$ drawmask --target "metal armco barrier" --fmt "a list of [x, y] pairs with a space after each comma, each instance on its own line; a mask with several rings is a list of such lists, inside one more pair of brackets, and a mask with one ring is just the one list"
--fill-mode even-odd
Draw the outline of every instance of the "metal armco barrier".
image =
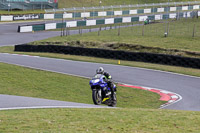
[[146, 53], [135, 52], [119, 51], [110, 50], [93, 48], [88, 48], [76, 47], [66, 46], [46, 45], [30, 45], [25, 44], [21, 45], [16, 45], [15, 47], [15, 51], [26, 52], [46, 52], [55, 53], [68, 54], [75, 55], [88, 56], [104, 58], [116, 59], [132, 61], [137, 61], [151, 63], [161, 64], [165, 65], [169, 65], [185, 67], [196, 68], [200, 69], [200, 59], [196, 58], [183, 57], [177, 56], [160, 54]]
[[[39, 14], [38, 17], [24, 17], [27, 16], [33, 16], [32, 14], [26, 15], [19, 15], [19, 17], [17, 17], [21, 19], [15, 19], [15, 16], [11, 15], [2, 15], [2, 19], [0, 21], [10, 21], [23, 20], [27, 20], [27, 18], [42, 19], [48, 20], [55, 19], [65, 19], [74, 18], [74, 19], [78, 18], [82, 18], [87, 17], [85, 18], [94, 17], [100, 17], [113, 16], [134, 15], [156, 13], [173, 12], [181, 11], [198, 10], [200, 9], [200, 5], [189, 5], [183, 6], [184, 5], [176, 7], [165, 7], [153, 8], [137, 9], [122, 10], [110, 11], [94, 11], [96, 10], [91, 11], [77, 12], [76, 11], [61, 13], [55, 13], [43, 14]], [[1, 18], [1, 16], [0, 17]]]
[[147, 20], [145, 19], [149, 18], [149, 20], [155, 20], [172, 19], [176, 19], [177, 17], [182, 18], [188, 18], [192, 17], [196, 14], [198, 16], [200, 16], [200, 11], [192, 11], [190, 12], [182, 12], [176, 13], [162, 14], [150, 15], [146, 15], [130, 17], [129, 17], [109, 18], [93, 20], [85, 20], [73, 21], [69, 21], [62, 23], [52, 23], [31, 25], [27, 26], [28, 25], [23, 26], [19, 26], [18, 29], [19, 29], [18, 32], [30, 32], [35, 31], [50, 30], [62, 28], [68, 28], [86, 26], [104, 25], [110, 24], [123, 23], [139, 22], [137, 21], [141, 21], [140, 22]]

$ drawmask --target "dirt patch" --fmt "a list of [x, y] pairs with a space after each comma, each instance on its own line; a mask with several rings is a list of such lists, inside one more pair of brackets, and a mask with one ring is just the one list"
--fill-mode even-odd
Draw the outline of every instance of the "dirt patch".
[[36, 44], [39, 45], [59, 45], [72, 46], [76, 47], [91, 48], [100, 48], [114, 50], [120, 50], [134, 52], [138, 52], [153, 53], [162, 54], [173, 55], [187, 57], [200, 58], [200, 52], [196, 52], [180, 50], [176, 49], [166, 49], [158, 47], [151, 47], [139, 45], [130, 44], [122, 43], [105, 43], [91, 42], [83, 41], [85, 42], [79, 41], [72, 41], [70, 42], [40, 42]]

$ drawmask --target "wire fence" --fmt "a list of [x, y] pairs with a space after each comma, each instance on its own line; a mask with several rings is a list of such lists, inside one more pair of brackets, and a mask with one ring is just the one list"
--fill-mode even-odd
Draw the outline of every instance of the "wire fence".
[[[145, 25], [144, 22], [137, 22], [122, 24], [103, 25], [99, 25], [94, 27], [86, 27], [72, 28], [61, 28], [61, 36], [70, 35], [72, 34], [71, 30], [77, 30], [78, 34], [82, 35], [84, 33], [93, 32], [97, 31], [92, 35], [95, 36], [110, 36], [108, 37], [117, 36], [122, 36], [126, 37], [127, 36], [156, 37], [190, 37], [188, 38], [196, 37], [200, 37], [200, 20], [197, 15], [196, 17], [190, 18], [179, 18], [156, 21], [150, 21], [150, 23]], [[108, 31], [110, 32], [105, 32]]]
[[[200, 37], [200, 23], [199, 19], [195, 18], [191, 19], [192, 18], [182, 18], [178, 20], [161, 21], [153, 22], [150, 24], [146, 25], [134, 26], [129, 28], [123, 29], [121, 29], [121, 33], [120, 35], [130, 34], [136, 36], [151, 36], [170, 37]], [[115, 34], [118, 35], [118, 33]], [[127, 31], [128, 30], [130, 31]]]
[[43, 10], [46, 9], [58, 8], [58, 3], [53, 0], [0, 0], [0, 10], [6, 10], [10, 11], [18, 9], [19, 10], [32, 10], [39, 9]]

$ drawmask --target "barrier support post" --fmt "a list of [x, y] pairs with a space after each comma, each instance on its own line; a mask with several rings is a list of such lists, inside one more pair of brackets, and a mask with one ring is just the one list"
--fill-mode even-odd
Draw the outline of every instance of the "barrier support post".
[[193, 29], [193, 33], [192, 37], [195, 37], [195, 23]]

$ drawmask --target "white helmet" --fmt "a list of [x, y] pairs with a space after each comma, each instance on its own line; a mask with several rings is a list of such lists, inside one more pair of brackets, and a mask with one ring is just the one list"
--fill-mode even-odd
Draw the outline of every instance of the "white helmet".
[[103, 67], [99, 67], [96, 71], [97, 74], [103, 74], [104, 72], [104, 71]]

